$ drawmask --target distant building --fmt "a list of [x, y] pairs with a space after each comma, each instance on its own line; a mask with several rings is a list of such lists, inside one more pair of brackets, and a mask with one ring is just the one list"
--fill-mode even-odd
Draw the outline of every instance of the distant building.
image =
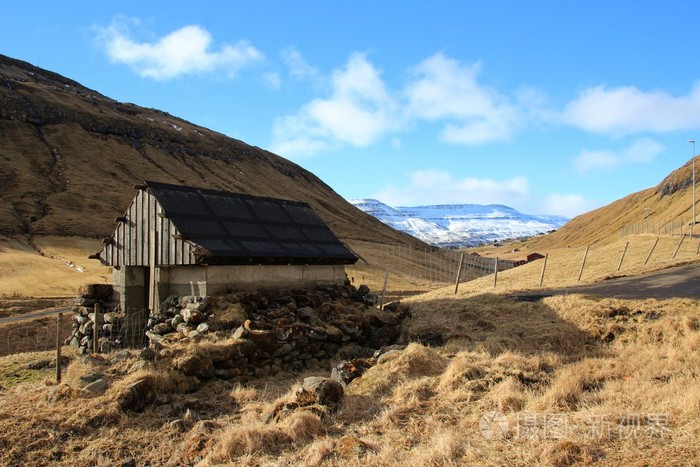
[[538, 260], [544, 258], [545, 256], [538, 253], [532, 253], [528, 255], [527, 256], [527, 262], [530, 262]]
[[345, 281], [345, 265], [355, 263], [358, 258], [339, 240], [311, 207], [306, 203], [154, 182], [141, 185], [124, 215], [115, 219], [119, 223], [113, 235], [103, 241], [105, 247], [93, 257], [114, 268], [114, 288], [123, 310], [156, 309], [159, 302], [169, 295], [213, 295], [239, 289], [299, 287], [340, 284]]

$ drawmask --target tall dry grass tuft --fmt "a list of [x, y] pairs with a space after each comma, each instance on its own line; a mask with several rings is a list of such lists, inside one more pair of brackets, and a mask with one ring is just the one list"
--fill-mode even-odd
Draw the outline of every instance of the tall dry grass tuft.
[[361, 396], [381, 397], [391, 392], [395, 386], [404, 381], [408, 381], [426, 376], [434, 376], [439, 374], [447, 367], [448, 360], [437, 351], [431, 348], [415, 343], [410, 343], [406, 349], [387, 361], [371, 368], [360, 378], [353, 381], [346, 387], [346, 392], [352, 395]]
[[290, 414], [279, 423], [268, 424], [258, 420], [237, 424], [229, 427], [219, 436], [217, 444], [214, 448], [208, 460], [216, 464], [237, 461], [240, 457], [277, 455], [295, 444], [300, 445], [326, 433], [326, 428], [318, 416], [306, 411], [298, 411]]

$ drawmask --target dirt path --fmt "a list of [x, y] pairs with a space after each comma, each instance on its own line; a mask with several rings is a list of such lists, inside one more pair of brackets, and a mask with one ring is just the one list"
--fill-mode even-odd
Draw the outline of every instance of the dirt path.
[[625, 299], [639, 299], [654, 298], [658, 299], [681, 298], [700, 299], [700, 263], [694, 263], [662, 270], [646, 274], [612, 279], [594, 284], [564, 288], [546, 289], [539, 291], [524, 292], [514, 295], [520, 299], [525, 300], [544, 296], [570, 294], [583, 294]]

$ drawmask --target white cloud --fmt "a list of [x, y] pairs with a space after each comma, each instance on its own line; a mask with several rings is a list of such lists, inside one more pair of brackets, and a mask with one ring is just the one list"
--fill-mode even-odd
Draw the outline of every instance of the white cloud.
[[585, 173], [599, 171], [612, 171], [624, 165], [648, 163], [665, 150], [664, 147], [652, 139], [648, 138], [641, 138], [633, 141], [628, 147], [617, 153], [607, 150], [603, 150], [593, 151], [584, 149], [573, 160], [573, 164], [578, 173]]
[[551, 215], [560, 215], [571, 218], [596, 208], [594, 204], [583, 197], [579, 195], [571, 194], [564, 194], [552, 193], [545, 198], [540, 208], [540, 212]]
[[563, 120], [567, 123], [590, 132], [617, 135], [631, 134], [648, 131], [660, 133], [697, 128], [700, 124], [700, 84], [696, 84], [689, 95], [676, 97], [661, 91], [645, 92], [633, 86], [618, 87], [609, 89], [603, 86], [598, 86], [584, 90], [574, 101], [568, 104], [563, 112]]
[[224, 70], [229, 77], [235, 76], [241, 69], [264, 59], [263, 55], [254, 47], [245, 41], [240, 41], [233, 45], [225, 45], [217, 51], [211, 51], [212, 37], [208, 31], [197, 25], [185, 26], [152, 42], [138, 42], [130, 38], [130, 32], [123, 19], [112, 21], [110, 27], [99, 29], [99, 39], [112, 62], [125, 64], [141, 76], [161, 80], [166, 80], [187, 74], [205, 73]]
[[274, 72], [263, 73], [263, 78], [268, 84], [268, 85], [274, 89], [279, 89], [281, 86], [281, 79], [278, 73]]
[[318, 70], [314, 67], [312, 67], [296, 49], [291, 48], [282, 52], [282, 56], [285, 63], [289, 69], [291, 76], [300, 79], [315, 78], [318, 74]]
[[481, 68], [481, 64], [465, 65], [438, 53], [428, 58], [413, 69], [415, 81], [408, 85], [405, 94], [408, 101], [407, 112], [411, 118], [446, 122], [441, 135], [445, 142], [460, 144], [479, 144], [491, 141], [506, 140], [512, 135], [518, 123], [518, 113], [505, 97], [494, 90], [484, 87], [476, 81]]
[[432, 204], [445, 204], [458, 203], [522, 205], [522, 201], [529, 195], [528, 180], [524, 177], [517, 177], [507, 180], [481, 179], [470, 177], [456, 180], [449, 172], [440, 170], [426, 170], [409, 173], [409, 183], [403, 187], [387, 186], [372, 196], [391, 206], [410, 206]]
[[315, 99], [303, 106], [297, 114], [276, 119], [273, 129], [272, 150], [288, 157], [311, 155], [319, 150], [338, 144], [346, 144], [362, 147], [374, 143], [385, 133], [396, 126], [394, 101], [385, 88], [379, 72], [366, 58], [363, 54], [353, 54], [343, 68], [334, 71], [330, 80], [331, 96], [326, 99]]

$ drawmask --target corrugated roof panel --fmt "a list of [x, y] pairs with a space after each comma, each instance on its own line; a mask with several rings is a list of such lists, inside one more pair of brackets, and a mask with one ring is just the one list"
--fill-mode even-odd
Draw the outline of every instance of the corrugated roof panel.
[[301, 224], [314, 225], [326, 227], [321, 218], [317, 215], [315, 211], [308, 206], [293, 204], [289, 204], [285, 206], [286, 210], [296, 223]]
[[246, 238], [267, 239], [271, 238], [269, 232], [263, 225], [241, 222], [236, 222], [228, 221], [223, 223], [231, 236], [236, 237]]
[[214, 238], [210, 239], [201, 239], [197, 244], [201, 246], [216, 256], [225, 255], [231, 255], [231, 253], [242, 252], [243, 248], [236, 242], [220, 238]]
[[291, 225], [268, 225], [267, 230], [271, 233], [272, 237], [281, 240], [302, 240], [306, 241], [308, 238], [305, 234], [303, 230], [299, 227]]
[[304, 231], [306, 235], [311, 241], [322, 242], [333, 242], [337, 239], [332, 232], [327, 228], [305, 228]]
[[284, 249], [280, 247], [277, 243], [273, 242], [251, 241], [246, 241], [244, 240], [240, 242], [242, 247], [246, 249], [250, 252], [265, 256], [284, 253]]
[[203, 215], [209, 214], [209, 210], [199, 195], [195, 192], [190, 192], [183, 190], [170, 190], [161, 189], [152, 191], [154, 195], [165, 211], [167, 213], [181, 213]]
[[220, 217], [231, 218], [246, 220], [254, 219], [255, 217], [253, 213], [243, 199], [237, 198], [230, 195], [224, 195], [208, 192], [203, 192], [202, 195], [203, 200], [208, 203], [216, 215]]
[[316, 257], [323, 256], [324, 252], [322, 249], [314, 245], [306, 243], [280, 242], [280, 245], [284, 248], [289, 251], [295, 251], [307, 257]]
[[293, 220], [286, 211], [280, 202], [270, 201], [258, 199], [253, 200], [248, 200], [248, 204], [255, 213], [256, 216], [259, 220], [269, 222], [285, 222], [283, 223], [293, 222]]
[[200, 235], [211, 236], [227, 236], [227, 232], [222, 227], [220, 223], [214, 220], [191, 217], [177, 217], [172, 219], [177, 223], [179, 232], [187, 232], [187, 234], [182, 234], [184, 238], [191, 239], [195, 238]]

